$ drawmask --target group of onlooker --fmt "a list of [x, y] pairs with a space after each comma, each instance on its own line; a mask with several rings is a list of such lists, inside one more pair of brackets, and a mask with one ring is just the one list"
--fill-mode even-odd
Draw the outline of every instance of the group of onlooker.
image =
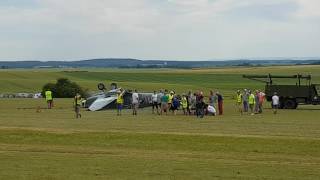
[[[251, 115], [263, 113], [263, 104], [265, 101], [265, 93], [259, 90], [252, 91], [250, 90], [244, 89], [242, 93], [239, 89], [237, 92], [236, 97], [236, 104], [238, 108], [239, 113], [242, 114], [245, 112], [246, 113], [250, 113]], [[275, 92], [272, 98], [272, 107], [274, 110], [275, 115], [279, 106], [279, 97], [278, 97], [276, 92]]]
[[241, 115], [242, 114], [245, 112], [250, 112], [251, 115], [262, 113], [263, 109], [263, 104], [265, 100], [265, 93], [259, 90], [253, 91], [246, 89], [244, 89], [242, 93], [239, 89], [237, 92], [236, 97], [236, 103], [239, 111]]
[[195, 115], [200, 118], [204, 117], [205, 114], [210, 115], [217, 115], [216, 107], [218, 107], [219, 116], [223, 114], [223, 97], [219, 92], [215, 93], [212, 91], [210, 91], [208, 102], [205, 99], [202, 91], [200, 91], [193, 93], [190, 91], [181, 95], [176, 94], [174, 91], [160, 90], [159, 92], [155, 91], [154, 92], [151, 98], [152, 100], [152, 113], [161, 115], [166, 114], [166, 116], [170, 110], [175, 116], [178, 110], [182, 110], [184, 115]]

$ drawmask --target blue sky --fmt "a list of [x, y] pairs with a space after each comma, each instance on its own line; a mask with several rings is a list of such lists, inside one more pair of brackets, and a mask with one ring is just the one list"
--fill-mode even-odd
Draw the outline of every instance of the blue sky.
[[260, 0], [0, 0], [0, 60], [69, 60], [95, 58], [121, 58], [199, 60], [243, 58], [260, 57], [320, 57], [320, 0], [270, 0], [266, 1]]

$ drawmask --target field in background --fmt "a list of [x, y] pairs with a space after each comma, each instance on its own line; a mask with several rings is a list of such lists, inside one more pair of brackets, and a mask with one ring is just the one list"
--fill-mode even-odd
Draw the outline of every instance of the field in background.
[[[97, 84], [102, 82], [108, 85], [116, 81], [121, 87], [128, 89], [137, 89], [141, 91], [151, 91], [165, 88], [175, 90], [180, 93], [190, 90], [199, 90], [208, 91], [211, 89], [217, 90], [226, 95], [230, 95], [234, 93], [235, 90], [245, 88], [260, 89], [264, 89], [264, 83], [257, 82], [242, 78], [242, 74], [270, 74], [292, 75], [300, 73], [305, 74], [311, 74], [313, 77], [313, 82], [317, 82], [320, 83], [320, 66], [280, 66], [275, 67], [236, 68], [197, 69], [192, 70], [170, 69], [146, 69], [142, 70], [132, 69], [66, 69], [63, 70], [59, 69], [44, 70], [42, 69], [22, 70], [0, 70], [0, 82], [3, 86], [0, 86], [0, 93], [33, 92], [40, 92], [43, 85], [48, 82], [55, 82], [57, 78], [65, 77], [80, 84], [82, 86], [92, 91], [97, 91]], [[294, 83], [294, 80], [284, 81], [287, 82]]]
[[[201, 120], [191, 116], [187, 117], [180, 114], [164, 116], [153, 115], [150, 108], [140, 110], [137, 117], [132, 117], [130, 110], [124, 111], [121, 117], [115, 116], [115, 111], [108, 111], [94, 112], [82, 111], [83, 119], [75, 119], [72, 107], [72, 99], [56, 99], [54, 109], [50, 110], [45, 109], [46, 105], [43, 99], [0, 99], [0, 179], [186, 179], [318, 179], [320, 175], [320, 106], [301, 106], [296, 110], [280, 110], [277, 115], [272, 114], [271, 109], [266, 109], [262, 115], [246, 115], [240, 116], [236, 111], [233, 100], [228, 97], [225, 102], [225, 116], [207, 117]], [[206, 91], [210, 89], [218, 89], [229, 96], [240, 87], [263, 88], [264, 84], [241, 78], [241, 74], [263, 74], [270, 73], [281, 74], [312, 73], [315, 83], [320, 81], [320, 66], [293, 66], [291, 67], [279, 67], [220, 69], [176, 70], [123, 70], [105, 69], [71, 72], [60, 72], [60, 70], [18, 70], [0, 71], [0, 82], [5, 85], [0, 87], [0, 92], [37, 92], [42, 85], [59, 77], [67, 77], [85, 87], [95, 90], [97, 83], [102, 81], [106, 83], [117, 82], [123, 87], [150, 90], [162, 88], [175, 89], [179, 92], [191, 89], [202, 89]], [[35, 112], [38, 105], [42, 108], [40, 113]]]

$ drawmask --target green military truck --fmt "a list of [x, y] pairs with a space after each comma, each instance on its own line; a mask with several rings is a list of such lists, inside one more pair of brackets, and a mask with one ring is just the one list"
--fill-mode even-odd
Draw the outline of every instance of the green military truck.
[[[299, 75], [285, 76], [274, 75], [268, 74], [270, 75], [243, 75], [244, 78], [246, 78], [266, 83], [265, 90], [266, 97], [267, 101], [271, 101], [274, 94], [276, 92], [280, 99], [280, 108], [285, 109], [296, 109], [299, 104], [311, 104], [316, 105], [320, 104], [320, 84], [311, 84], [311, 75], [303, 75], [297, 74]], [[273, 80], [276, 79], [296, 79], [296, 83], [291, 85], [286, 85], [276, 84]], [[303, 80], [305, 83], [300, 82]]]

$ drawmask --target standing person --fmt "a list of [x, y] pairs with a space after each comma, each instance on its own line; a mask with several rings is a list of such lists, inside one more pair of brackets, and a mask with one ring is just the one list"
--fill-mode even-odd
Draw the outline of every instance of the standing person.
[[251, 115], [254, 115], [254, 110], [255, 100], [255, 96], [252, 92], [251, 94], [251, 91], [249, 91], [250, 95], [249, 94], [249, 99], [248, 103], [249, 101], [249, 106]]
[[209, 101], [209, 105], [210, 105], [214, 107], [217, 107], [215, 106], [217, 99], [217, 97], [215, 93], [211, 90], [210, 89]]
[[137, 115], [137, 111], [139, 107], [139, 96], [137, 92], [137, 90], [135, 90], [133, 94], [132, 92], [132, 105], [133, 115]]
[[272, 97], [272, 103], [273, 113], [276, 114], [277, 114], [277, 110], [279, 107], [279, 95], [278, 97], [277, 92], [274, 92], [274, 95]]
[[203, 92], [198, 93], [200, 92], [198, 92], [196, 98], [196, 113], [197, 117], [203, 118], [204, 116], [204, 99]]
[[161, 116], [163, 112], [165, 112], [167, 116], [168, 107], [169, 95], [168, 97], [167, 90], [165, 90], [165, 92], [161, 99], [161, 114], [160, 112]]
[[174, 94], [172, 101], [172, 110], [174, 115], [176, 115], [176, 111], [177, 111], [180, 105], [180, 102], [177, 96], [175, 95]]
[[168, 109], [171, 110], [172, 110], [172, 101], [174, 96], [174, 92], [173, 91], [169, 91], [171, 92], [168, 94]]
[[241, 115], [243, 114], [243, 106], [242, 108], [243, 102], [243, 97], [241, 96], [243, 96], [240, 91], [241, 90], [237, 90], [236, 101], [236, 105], [238, 110]]
[[216, 93], [218, 102], [218, 107], [219, 115], [223, 115], [223, 96], [218, 92]]
[[158, 110], [158, 115], [160, 115], [161, 109], [161, 100], [164, 95], [163, 90], [160, 90], [158, 94], [157, 95], [157, 100], [159, 111]]
[[152, 114], [156, 113], [154, 111], [156, 107], [157, 113], [158, 114], [159, 114], [158, 103], [158, 95], [156, 91], [154, 91], [154, 93], [151, 98], [152, 100]]
[[250, 95], [247, 89], [244, 89], [243, 96], [242, 94], [243, 100], [243, 110], [244, 112], [248, 112], [249, 107], [248, 109], [249, 94]]
[[45, 97], [47, 102], [48, 108], [49, 109], [51, 109], [53, 106], [53, 100], [52, 91], [48, 89], [48, 90], [45, 91]]
[[191, 111], [192, 99], [192, 93], [193, 92], [189, 91], [187, 97], [186, 95], [187, 101], [187, 112], [190, 116], [191, 115]]
[[255, 95], [255, 112], [257, 115], [260, 111], [259, 107], [260, 103], [259, 100], [260, 102], [259, 94], [260, 96], [260, 94], [259, 90], [256, 90]]
[[123, 107], [124, 100], [123, 96], [125, 92], [124, 90], [120, 89], [117, 93], [117, 101], [116, 99], [117, 107], [117, 116], [121, 116], [121, 112]]
[[259, 97], [259, 113], [262, 113], [263, 109], [263, 104], [265, 100], [265, 93], [261, 91], [260, 90]]
[[188, 104], [187, 95], [183, 94], [181, 101], [181, 104], [184, 115], [188, 115], [189, 113], [188, 108]]
[[82, 99], [80, 94], [78, 92], [74, 98], [74, 104], [76, 116], [77, 119], [82, 117], [80, 113], [81, 101]]
[[194, 93], [192, 97], [191, 95], [191, 107], [190, 105], [191, 114], [196, 115], [195, 111], [196, 109], [197, 93]]

